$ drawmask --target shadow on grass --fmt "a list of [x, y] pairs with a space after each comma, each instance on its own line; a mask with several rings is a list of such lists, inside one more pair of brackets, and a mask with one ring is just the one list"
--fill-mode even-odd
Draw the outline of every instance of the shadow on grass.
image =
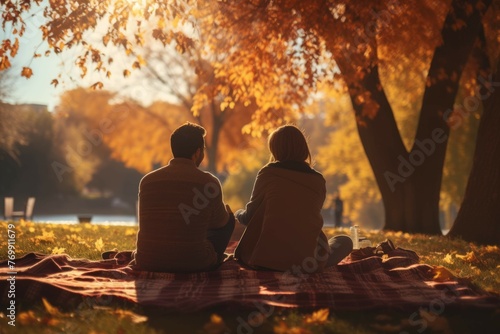
[[[395, 333], [399, 334], [420, 333], [481, 333], [487, 334], [500, 333], [500, 306], [495, 310], [457, 310], [447, 309], [440, 313], [421, 308], [413, 312], [388, 310], [340, 312], [335, 312], [325, 309], [319, 311], [311, 309], [296, 310], [273, 308], [271, 312], [263, 314], [253, 309], [243, 309], [236, 307], [220, 307], [200, 312], [186, 313], [173, 312], [154, 307], [142, 307], [125, 302], [115, 302], [104, 307], [89, 303], [81, 303], [79, 307], [61, 310], [41, 302], [28, 305], [22, 305], [18, 311], [17, 325], [15, 329], [17, 333], [130, 333], [150, 334], [157, 333], [195, 334], [199, 333], [218, 334], [236, 333], [241, 334], [278, 333], [296, 333], [300, 334], [319, 333]], [[2, 316], [0, 329], [6, 328], [7, 319]]]
[[[242, 311], [219, 308], [213, 310], [189, 314], [181, 314], [169, 312], [159, 309], [143, 310], [143, 314], [148, 317], [147, 325], [160, 333], [226, 333], [249, 334], [272, 333], [298, 333], [302, 334], [313, 333], [396, 333], [400, 334], [413, 333], [471, 333], [498, 334], [500, 329], [500, 310], [455, 310], [446, 312], [441, 315], [419, 311], [413, 313], [397, 311], [330, 312], [327, 320], [314, 322], [310, 317], [314, 310], [300, 310], [278, 309], [268, 317], [259, 318], [251, 315], [253, 311]], [[214, 313], [223, 320], [223, 327], [211, 322], [211, 317]]]

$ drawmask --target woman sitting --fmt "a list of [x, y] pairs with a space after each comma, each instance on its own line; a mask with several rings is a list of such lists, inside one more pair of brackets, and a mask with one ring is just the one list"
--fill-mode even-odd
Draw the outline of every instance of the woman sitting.
[[321, 211], [326, 195], [325, 180], [322, 175], [311, 167], [311, 155], [304, 135], [296, 126], [286, 125], [277, 129], [270, 135], [268, 144], [272, 160], [260, 170], [256, 179], [250, 201], [244, 210], [238, 210], [235, 215], [240, 223], [247, 226], [235, 251], [235, 257], [244, 264], [256, 269], [268, 269], [280, 271], [297, 270], [297, 266], [304, 272], [315, 272], [338, 263], [352, 251], [352, 240], [347, 236], [337, 236], [328, 240], [322, 230], [323, 222]]

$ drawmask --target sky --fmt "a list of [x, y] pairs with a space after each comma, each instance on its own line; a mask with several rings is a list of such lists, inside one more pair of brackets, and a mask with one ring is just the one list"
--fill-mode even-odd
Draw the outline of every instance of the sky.
[[[19, 48], [18, 53], [15, 57], [10, 59], [12, 66], [8, 71], [10, 79], [12, 83], [12, 88], [6, 101], [13, 103], [30, 103], [47, 105], [51, 111], [58, 102], [58, 96], [65, 87], [55, 87], [51, 85], [51, 81], [58, 76], [62, 68], [60, 65], [63, 61], [68, 62], [68, 55], [61, 57], [54, 55], [47, 57], [33, 58], [34, 52], [43, 54], [47, 48], [47, 43], [41, 43], [42, 39], [42, 34], [39, 28], [40, 24], [44, 22], [42, 11], [37, 8], [22, 17], [26, 23], [26, 30], [22, 37], [17, 36], [19, 43]], [[23, 67], [30, 67], [34, 74], [28, 79], [20, 75]], [[13, 38], [8, 25], [4, 31], [0, 31], [0, 39], [9, 38]]]
[[[84, 79], [80, 77], [80, 72], [75, 63], [79, 50], [66, 50], [57, 55], [53, 53], [47, 57], [43, 55], [48, 48], [46, 43], [42, 41], [42, 34], [38, 26], [45, 21], [40, 10], [31, 12], [28, 17], [24, 17], [27, 29], [23, 36], [19, 37], [19, 50], [17, 55], [10, 59], [12, 66], [9, 71], [12, 82], [12, 88], [6, 102], [18, 104], [42, 104], [48, 106], [49, 111], [53, 111], [59, 100], [59, 95], [63, 92], [78, 86], [89, 87], [95, 82], [100, 81], [104, 83], [104, 88], [126, 91], [124, 95], [130, 96], [146, 104], [151, 103], [153, 99], [136, 80], [137, 76], [133, 70], [131, 76], [126, 80], [120, 75], [121, 71], [115, 71], [111, 79], [105, 78], [103, 74], [89, 72]], [[28, 79], [20, 75], [23, 67], [30, 67], [34, 74]], [[6, 31], [0, 30], [0, 40], [12, 37], [7, 26]], [[117, 54], [114, 58], [116, 68], [123, 66], [124, 60], [120, 61]], [[59, 83], [56, 87], [50, 83], [54, 79], [58, 79]], [[38, 58], [32, 58], [35, 53], [43, 54]], [[134, 86], [128, 90], [123, 87]], [[108, 52], [117, 52], [112, 50]]]
[[[12, 91], [9, 100], [13, 103], [43, 104], [48, 106], [49, 110], [53, 110], [54, 106], [58, 103], [58, 97], [61, 89], [57, 88], [50, 84], [51, 80], [57, 76], [58, 70], [58, 60], [55, 56], [44, 59], [38, 59], [30, 64], [31, 55], [26, 52], [15, 58], [12, 63], [13, 67], [12, 70], [14, 78]], [[19, 76], [23, 66], [30, 66], [33, 71], [33, 76], [29, 79]]]
[[[47, 57], [33, 58], [36, 47], [33, 39], [20, 42], [20, 50], [18, 55], [11, 60], [12, 66], [10, 70], [13, 82], [13, 88], [7, 101], [16, 104], [40, 104], [47, 105], [49, 111], [53, 111], [59, 101], [59, 97], [64, 91], [72, 89], [78, 86], [89, 87], [99, 80], [104, 83], [103, 89], [118, 91], [121, 95], [129, 97], [146, 105], [150, 104], [155, 100], [165, 100], [173, 102], [172, 98], [164, 94], [161, 90], [153, 89], [151, 85], [148, 86], [141, 76], [140, 70], [132, 70], [131, 75], [125, 79], [121, 74], [128, 61], [120, 59], [121, 51], [104, 50], [114, 55], [115, 62], [110, 67], [112, 74], [111, 78], [106, 78], [103, 73], [92, 72], [89, 65], [89, 73], [82, 79], [79, 71], [74, 62], [79, 54], [78, 49], [65, 51], [57, 55], [53, 54]], [[23, 67], [30, 67], [34, 74], [28, 79], [20, 75]], [[56, 86], [51, 84], [53, 79], [57, 79], [60, 83]], [[45, 51], [46, 46], [36, 52]], [[41, 35], [37, 42], [41, 41]]]
[[[59, 95], [78, 86], [89, 87], [95, 82], [100, 81], [104, 83], [104, 89], [116, 90], [145, 104], [150, 104], [154, 99], [158, 99], [158, 92], [152, 94], [139, 80], [139, 73], [134, 72], [125, 80], [121, 74], [120, 61], [116, 61], [116, 68], [112, 75], [111, 79], [106, 78], [103, 74], [91, 72], [81, 79], [80, 70], [74, 65], [79, 50], [71, 50], [55, 55], [32, 59], [36, 46], [29, 41], [20, 44], [20, 53], [11, 61], [12, 65], [13, 89], [7, 102], [18, 104], [42, 104], [48, 106], [49, 111], [53, 111], [59, 101]], [[33, 74], [29, 79], [19, 76], [24, 66], [32, 68]], [[56, 86], [51, 84], [53, 79], [57, 79], [60, 83]]]

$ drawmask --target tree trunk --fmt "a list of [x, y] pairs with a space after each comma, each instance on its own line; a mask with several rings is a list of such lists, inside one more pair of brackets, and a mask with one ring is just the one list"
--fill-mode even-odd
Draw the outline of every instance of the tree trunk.
[[[427, 158], [436, 151], [436, 143], [430, 139], [422, 140], [419, 147], [409, 153], [402, 142], [391, 108], [383, 90], [376, 89], [381, 86], [377, 67], [375, 66], [365, 76], [361, 85], [370, 92], [372, 100], [378, 104], [379, 108], [375, 116], [363, 118], [357, 122], [359, 135], [372, 168], [381, 193], [386, 216], [384, 229], [415, 233], [440, 234], [438, 208], [440, 187], [425, 186], [428, 179], [440, 179], [442, 174], [442, 166], [436, 165], [425, 172], [417, 170], [425, 163], [429, 164], [433, 161]], [[352, 102], [358, 119], [360, 119], [363, 111], [363, 105]], [[442, 135], [434, 135], [444, 146], [447, 138]], [[444, 161], [444, 151], [440, 151], [441, 157]]]
[[[384, 229], [414, 233], [441, 234], [439, 219], [439, 201], [442, 175], [449, 130], [446, 121], [453, 107], [459, 85], [459, 80], [468, 58], [481, 25], [481, 15], [487, 8], [489, 3], [479, 11], [474, 7], [473, 14], [467, 14], [466, 7], [471, 1], [453, 0], [442, 31], [443, 43], [436, 49], [427, 78], [430, 84], [425, 90], [415, 142], [410, 152], [404, 147], [393, 114], [392, 109], [382, 88], [377, 66], [373, 66], [364, 76], [362, 80], [348, 85], [356, 116], [360, 138], [372, 168], [381, 193], [386, 216]], [[379, 106], [377, 114], [367, 112], [367, 102], [359, 103], [358, 98], [363, 92], [368, 93], [370, 99]], [[357, 73], [348, 67], [355, 65], [341, 59], [337, 61], [342, 73]], [[455, 28], [457, 18], [468, 23], [461, 29]]]
[[499, 131], [500, 121], [500, 60], [496, 65], [496, 72], [492, 79], [479, 78], [487, 83], [483, 88], [484, 93], [477, 94], [483, 99], [484, 108], [479, 127], [472, 169], [470, 174], [463, 201], [454, 224], [448, 235], [452, 237], [460, 237], [465, 240], [485, 244], [495, 244], [500, 245], [500, 135]]
[[[413, 178], [414, 184], [417, 189], [415, 200], [420, 218], [420, 227], [416, 232], [441, 234], [439, 220], [439, 202], [443, 168], [449, 134], [449, 128], [447, 120], [453, 108], [459, 86], [459, 81], [463, 70], [468, 60], [481, 27], [481, 18], [489, 3], [481, 11], [476, 8], [471, 14], [467, 13], [467, 5], [476, 6], [470, 1], [458, 1], [452, 1], [451, 8], [446, 18], [442, 32], [443, 43], [436, 50], [433, 57], [427, 78], [429, 85], [425, 91], [414, 144], [409, 155], [409, 159], [419, 157], [415, 160]], [[460, 29], [456, 28], [457, 19], [466, 22], [466, 26]]]
[[217, 170], [217, 153], [219, 149], [219, 143], [220, 135], [224, 121], [224, 113], [220, 112], [217, 106], [213, 100], [209, 108], [211, 108], [210, 113], [212, 126], [211, 131], [209, 144], [207, 146], [207, 153], [208, 163], [207, 170], [216, 175], [219, 176]]
[[364, 76], [362, 87], [370, 92], [370, 98], [377, 103], [379, 108], [375, 116], [369, 117], [362, 117], [364, 105], [355, 103], [355, 87], [350, 89], [354, 109], [358, 120], [357, 125], [359, 135], [373, 171], [381, 193], [386, 216], [384, 229], [391, 229], [412, 232], [416, 229], [415, 216], [414, 188], [410, 179], [406, 180], [396, 187], [393, 183], [388, 182], [387, 175], [388, 171], [398, 171], [398, 157], [404, 157], [408, 155], [401, 138], [391, 107], [383, 90], [379, 89], [380, 83], [378, 69], [375, 65], [371, 71]]

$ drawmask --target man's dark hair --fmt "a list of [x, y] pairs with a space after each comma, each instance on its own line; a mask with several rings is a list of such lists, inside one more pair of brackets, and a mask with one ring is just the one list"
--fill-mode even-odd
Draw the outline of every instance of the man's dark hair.
[[193, 123], [187, 122], [175, 130], [172, 134], [170, 139], [171, 143], [171, 148], [174, 158], [186, 158], [190, 159], [198, 148], [204, 149], [204, 137], [207, 131], [202, 127]]

